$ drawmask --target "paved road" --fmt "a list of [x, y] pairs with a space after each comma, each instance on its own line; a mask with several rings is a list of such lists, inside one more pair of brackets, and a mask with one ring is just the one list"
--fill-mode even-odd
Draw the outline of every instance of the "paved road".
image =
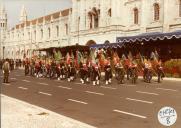
[[79, 80], [72, 83], [69, 83], [65, 81], [61, 81], [30, 77], [25, 77], [22, 70], [17, 70], [12, 72], [10, 79], [10, 84], [2, 84], [1, 93], [41, 107], [48, 109], [55, 112], [91, 125], [100, 128], [161, 128], [165, 128], [158, 121], [157, 114], [160, 109], [165, 106], [169, 106], [175, 108], [177, 112], [178, 116], [177, 122], [169, 128], [180, 128], [181, 124], [181, 82], [168, 81], [164, 81], [160, 84], [153, 81], [151, 84], [147, 84], [139, 80], [137, 85], [132, 85], [129, 81], [124, 85], [117, 85], [114, 80], [112, 85], [107, 86], [102, 83], [101, 86], [81, 85]]

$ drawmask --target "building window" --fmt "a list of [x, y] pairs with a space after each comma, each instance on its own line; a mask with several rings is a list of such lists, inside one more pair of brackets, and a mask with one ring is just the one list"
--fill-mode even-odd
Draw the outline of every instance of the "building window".
[[50, 39], [51, 35], [50, 28], [48, 28], [48, 36]]
[[68, 34], [68, 24], [65, 24], [66, 34], [67, 36]]
[[179, 17], [181, 17], [181, 0], [179, 0]]
[[110, 17], [112, 16], [112, 12], [111, 7], [108, 11], [109, 18]]
[[92, 21], [92, 16], [91, 12], [88, 13], [89, 19], [89, 27], [91, 30], [93, 25], [91, 24], [93, 24]]
[[34, 38], [36, 41], [36, 31], [34, 31]]
[[28, 32], [28, 39], [30, 39], [30, 32]]
[[134, 24], [138, 24], [139, 15], [138, 10], [136, 7], [133, 11], [134, 11]]
[[43, 37], [43, 29], [41, 29], [41, 40]]
[[57, 38], [59, 35], [59, 26], [56, 26]]
[[94, 28], [98, 28], [99, 26], [99, 21], [100, 13], [100, 9], [96, 9], [95, 7], [93, 8], [92, 9], [92, 10], [88, 12], [89, 22], [90, 26], [89, 24], [90, 29]]
[[159, 20], [160, 12], [160, 8], [158, 3], [155, 3], [154, 6], [154, 20], [157, 21]]

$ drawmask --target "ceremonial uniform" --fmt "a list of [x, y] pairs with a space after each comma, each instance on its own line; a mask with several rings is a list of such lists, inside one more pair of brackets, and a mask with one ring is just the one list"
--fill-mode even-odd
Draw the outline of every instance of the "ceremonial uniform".
[[86, 80], [88, 77], [88, 69], [86, 64], [83, 64], [80, 69], [80, 75], [82, 84], [84, 84]]
[[25, 64], [25, 76], [29, 74], [29, 67], [30, 63], [29, 63], [28, 59], [26, 59]]
[[163, 71], [163, 67], [161, 66], [161, 62], [156, 66], [158, 78], [158, 83], [160, 83], [162, 78], [166, 76], [165, 75]]
[[8, 83], [8, 81], [10, 70], [10, 65], [7, 59], [6, 60], [3, 64], [2, 68], [4, 76], [3, 82], [6, 83]]
[[72, 61], [68, 66], [68, 70], [67, 68], [68, 72], [67, 70], [68, 76], [68, 80], [69, 82], [74, 80], [74, 79], [76, 72], [75, 68], [72, 63]]
[[101, 75], [100, 68], [96, 65], [97, 66], [93, 66], [92, 76], [93, 84], [93, 85], [97, 85], [95, 84], [99, 85], [100, 83], [100, 79]]
[[125, 73], [124, 68], [122, 64], [117, 63], [116, 67], [115, 68], [117, 75], [117, 77], [116, 77], [119, 83], [122, 84], [123, 84], [124, 77]]
[[112, 70], [110, 64], [111, 63], [107, 64], [106, 64], [104, 68], [105, 74], [105, 78], [106, 84], [107, 86], [110, 82], [111, 84], [112, 74]]
[[66, 68], [64, 63], [62, 62], [60, 65], [60, 79], [65, 79], [66, 75]]

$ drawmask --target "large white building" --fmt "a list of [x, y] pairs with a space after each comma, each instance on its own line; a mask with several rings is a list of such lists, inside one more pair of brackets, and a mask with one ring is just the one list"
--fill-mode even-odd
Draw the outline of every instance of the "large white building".
[[27, 19], [28, 13], [32, 12], [26, 12], [24, 5], [22, 8], [19, 23], [11, 29], [7, 29], [7, 15], [5, 9], [1, 8], [0, 14], [1, 44], [1, 59], [4, 52], [4, 57], [15, 58], [22, 58], [26, 55], [31, 57], [33, 50], [37, 49], [53, 47], [60, 47], [70, 45], [81, 44], [79, 45], [101, 44], [107, 42], [113, 43], [116, 42], [116, 37], [138, 35], [143, 33], [156, 32], [170, 32], [174, 31], [181, 30], [181, 0], [72, 0], [72, 8], [61, 11], [45, 16], [40, 17], [32, 20]]

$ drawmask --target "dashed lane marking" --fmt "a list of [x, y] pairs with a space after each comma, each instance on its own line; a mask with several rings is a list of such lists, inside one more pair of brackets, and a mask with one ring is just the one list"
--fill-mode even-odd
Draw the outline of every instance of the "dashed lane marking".
[[103, 86], [99, 86], [102, 88], [115, 90], [118, 88], [109, 87]]
[[6, 83], [2, 83], [2, 85], [10, 85], [12, 84]]
[[21, 81], [29, 83], [31, 81], [27, 80], [23, 80]]
[[155, 88], [158, 90], [171, 91], [177, 92], [178, 90], [171, 89], [161, 88]]
[[139, 91], [135, 91], [138, 93], [151, 95], [155, 95], [156, 96], [160, 94], [155, 93], [145, 92]]
[[28, 90], [28, 88], [20, 87], [17, 88], [24, 90]]
[[85, 104], [85, 105], [89, 103], [87, 103], [82, 101], [71, 99], [67, 99], [70, 101], [78, 103]]
[[134, 101], [139, 102], [150, 104], [153, 104], [153, 102], [142, 100], [138, 99], [126, 98], [126, 100]]
[[78, 85], [84, 85], [81, 83], [74, 83]]
[[98, 95], [105, 95], [102, 93], [92, 92], [90, 91], [84, 91], [87, 93]]
[[12, 80], [16, 80], [18, 78], [9, 78]]
[[52, 96], [52, 94], [47, 93], [43, 92], [39, 92], [37, 93], [49, 96]]
[[45, 85], [49, 85], [46, 83], [38, 83], [36, 84]]
[[126, 85], [124, 86], [131, 87], [135, 87], [137, 85]]
[[60, 88], [71, 90], [72, 88], [61, 86], [57, 86]]
[[123, 111], [118, 110], [114, 110], [112, 111], [116, 112], [128, 115], [141, 118], [144, 119], [146, 119], [148, 117], [136, 114]]

